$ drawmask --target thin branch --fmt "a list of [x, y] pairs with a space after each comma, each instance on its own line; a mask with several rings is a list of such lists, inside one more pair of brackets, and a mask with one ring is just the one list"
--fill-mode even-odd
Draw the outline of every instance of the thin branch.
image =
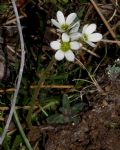
[[20, 37], [21, 53], [21, 59], [20, 68], [18, 76], [18, 79], [15, 91], [13, 96], [13, 100], [11, 102], [11, 107], [7, 122], [6, 123], [4, 130], [0, 138], [0, 144], [1, 146], [3, 142], [6, 134], [8, 130], [13, 114], [15, 107], [16, 101], [18, 94], [19, 90], [22, 77], [24, 65], [25, 58], [24, 43], [22, 32], [22, 30], [19, 18], [18, 13], [15, 2], [14, 0], [11, 0], [14, 10], [16, 17], [17, 24], [18, 28], [19, 35]]
[[112, 43], [119, 44], [120, 44], [120, 41], [116, 40], [112, 40], [104, 39], [105, 40], [100, 40], [105, 43], [109, 43], [114, 44]]
[[[111, 35], [113, 38], [114, 39], [116, 40], [116, 36], [109, 24], [107, 20], [106, 20], [104, 16], [101, 12], [94, 0], [90, 0], [92, 4], [101, 18], [105, 25], [109, 31]], [[118, 44], [117, 42], [118, 46], [120, 45]]]
[[[117, 10], [116, 7], [115, 8], [114, 12], [113, 13], [109, 20], [108, 20], [108, 22], [112, 21], [116, 14], [117, 13]], [[118, 5], [118, 1], [117, 0], [115, 1], [115, 6], [117, 6]], [[113, 3], [113, 2], [112, 2]], [[114, 5], [114, 4], [113, 4]]]
[[89, 53], [94, 56], [99, 57], [99, 55], [98, 55], [94, 52], [84, 47], [82, 47], [83, 50]]
[[[74, 85], [41, 85], [41, 87], [39, 88], [44, 89], [69, 89], [74, 88]], [[0, 93], [8, 93], [16, 91], [15, 90], [15, 88], [9, 88], [7, 89], [0, 89]], [[38, 88], [38, 85], [32, 85], [31, 84], [30, 89], [34, 89]]]

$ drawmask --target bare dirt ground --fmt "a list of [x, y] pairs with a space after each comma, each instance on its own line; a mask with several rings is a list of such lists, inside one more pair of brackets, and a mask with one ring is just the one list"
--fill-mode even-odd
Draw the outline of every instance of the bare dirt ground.
[[86, 112], [81, 116], [81, 120], [79, 124], [74, 126], [75, 125], [69, 125], [61, 126], [57, 127], [54, 131], [48, 133], [48, 139], [45, 148], [45, 150], [119, 150], [120, 148], [120, 84], [119, 86], [115, 84], [111, 84], [106, 86], [105, 87], [106, 92], [102, 95], [95, 93], [91, 95], [90, 103], [92, 103], [93, 104], [92, 109]]

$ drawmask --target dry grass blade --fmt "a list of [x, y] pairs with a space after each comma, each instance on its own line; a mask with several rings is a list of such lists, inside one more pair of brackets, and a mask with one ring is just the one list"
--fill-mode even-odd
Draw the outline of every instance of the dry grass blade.
[[18, 29], [20, 38], [21, 52], [21, 59], [20, 68], [18, 76], [18, 79], [15, 90], [12, 101], [11, 102], [11, 107], [9, 115], [4, 129], [2, 134], [0, 138], [0, 144], [1, 146], [3, 142], [6, 134], [8, 130], [12, 117], [14, 112], [16, 101], [18, 94], [22, 78], [23, 71], [25, 58], [24, 43], [22, 32], [22, 30], [20, 22], [18, 13], [15, 2], [14, 0], [11, 0], [14, 10], [16, 17]]
[[109, 40], [105, 39], [103, 40], [102, 41], [102, 42], [107, 43], [111, 43], [120, 44], [120, 41], [114, 40]]
[[[50, 88], [59, 89], [69, 89], [74, 88], [74, 85], [41, 85], [40, 89], [41, 88], [45, 88], [44, 89]], [[10, 88], [5, 90], [1, 89], [0, 88], [0, 93], [5, 93], [14, 92], [15, 90], [15, 88]], [[38, 88], [38, 85], [31, 85], [30, 87], [31, 89], [35, 89]]]
[[82, 47], [82, 49], [91, 54], [97, 57], [99, 57], [99, 55], [98, 55], [94, 52], [93, 52], [90, 50], [84, 47]]

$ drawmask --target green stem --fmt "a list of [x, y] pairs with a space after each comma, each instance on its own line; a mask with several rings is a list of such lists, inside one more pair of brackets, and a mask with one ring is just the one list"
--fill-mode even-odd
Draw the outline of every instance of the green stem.
[[32, 99], [30, 103], [31, 108], [28, 113], [27, 116], [27, 121], [30, 128], [32, 126], [31, 121], [32, 112], [35, 104], [36, 99], [37, 100], [39, 94], [40, 88], [41, 90], [41, 85], [45, 82], [46, 78], [50, 72], [51, 69], [55, 61], [54, 57], [53, 57], [47, 68], [44, 70], [43, 71], [40, 76], [40, 78], [38, 82], [38, 88], [36, 88], [35, 93], [33, 95]]
[[95, 85], [99, 92], [103, 93], [103, 90], [102, 89], [96, 80], [90, 73], [81, 61], [79, 61], [76, 57], [76, 60], [81, 67], [82, 65], [83, 69], [85, 69], [87, 71], [88, 75], [92, 81], [94, 85]]
[[33, 149], [30, 144], [24, 132], [18, 117], [16, 110], [14, 108], [14, 115], [15, 121], [17, 125], [21, 135], [25, 143], [27, 148], [29, 149], [27, 150], [33, 150]]

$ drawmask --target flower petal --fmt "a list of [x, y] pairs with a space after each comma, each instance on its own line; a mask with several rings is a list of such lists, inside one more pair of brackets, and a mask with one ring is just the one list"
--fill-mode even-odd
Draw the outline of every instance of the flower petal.
[[93, 33], [92, 35], [91, 33], [88, 37], [89, 41], [96, 42], [100, 41], [102, 38], [102, 34], [98, 33]]
[[62, 41], [65, 42], [69, 42], [70, 38], [68, 35], [69, 34], [63, 33], [62, 36]]
[[74, 53], [70, 50], [66, 52], [65, 51], [65, 56], [68, 61], [74, 61], [75, 57]]
[[76, 41], [72, 42], [70, 42], [70, 46], [72, 50], [78, 50], [82, 45], [82, 44]]
[[83, 29], [85, 30], [84, 33], [89, 34], [93, 33], [96, 29], [97, 25], [96, 27], [96, 24], [89, 24], [91, 25], [87, 25], [89, 26], [85, 28], [87, 29]]
[[59, 28], [60, 28], [60, 24], [54, 19], [51, 19], [52, 24]]
[[55, 55], [55, 59], [59, 61], [63, 59], [64, 57], [64, 52], [60, 50], [58, 50]]
[[60, 24], [65, 24], [65, 18], [62, 12], [60, 11], [58, 11], [57, 14], [57, 19]]
[[51, 48], [55, 50], [56, 50], [60, 49], [60, 45], [61, 45], [59, 41], [52, 41], [50, 44]]
[[93, 42], [89, 41], [85, 42], [92, 47], [96, 47], [96, 46]]
[[76, 13], [71, 13], [71, 15], [70, 13], [66, 19], [66, 24], [70, 25], [75, 19], [77, 15]]
[[88, 26], [88, 24], [87, 24], [83, 26], [82, 34], [84, 34]]
[[70, 33], [73, 33], [78, 32], [80, 26], [80, 22], [78, 21], [71, 27], [72, 29], [71, 28]]
[[78, 40], [82, 35], [83, 34], [77, 32], [75, 33], [70, 34], [71, 41]]

